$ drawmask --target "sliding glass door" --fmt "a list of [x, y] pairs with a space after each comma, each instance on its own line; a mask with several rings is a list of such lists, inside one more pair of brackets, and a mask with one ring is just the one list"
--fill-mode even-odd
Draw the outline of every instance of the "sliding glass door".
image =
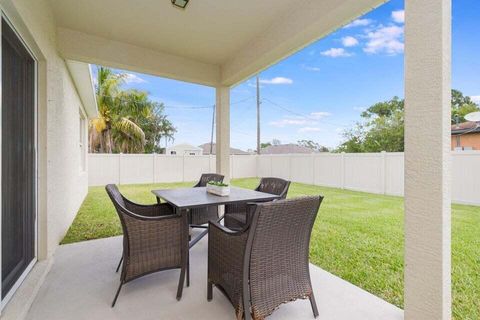
[[2, 300], [9, 296], [33, 264], [36, 258], [36, 120], [36, 89], [36, 62], [23, 42], [10, 25], [2, 18], [1, 31], [2, 35], [1, 52], [1, 66], [2, 70], [1, 79], [2, 88], [1, 95], [1, 228], [1, 250]]

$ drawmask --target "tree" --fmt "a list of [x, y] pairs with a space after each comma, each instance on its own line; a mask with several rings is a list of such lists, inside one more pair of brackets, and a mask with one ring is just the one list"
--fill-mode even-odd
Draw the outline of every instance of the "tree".
[[99, 117], [91, 121], [90, 132], [90, 152], [102, 152], [106, 153], [119, 152], [127, 153], [154, 152], [160, 151], [160, 141], [163, 136], [171, 140], [176, 130], [164, 113], [164, 104], [152, 101], [148, 97], [148, 93], [140, 90], [122, 90], [121, 86], [126, 76], [122, 74], [118, 74], [107, 68], [98, 67], [98, 81], [96, 89]]
[[395, 152], [404, 150], [404, 100], [395, 97], [388, 101], [380, 102], [375, 104], [362, 113], [363, 122], [358, 122], [352, 129], [344, 131], [343, 135], [345, 140], [336, 151], [351, 152], [378, 152], [382, 151]]
[[[392, 100], [376, 103], [361, 114], [362, 121], [356, 123], [353, 128], [343, 132], [344, 142], [338, 147], [336, 151], [342, 152], [378, 152], [382, 151], [393, 152], [397, 152], [404, 151], [404, 100], [394, 96]], [[479, 111], [480, 109], [468, 96], [464, 96], [460, 91], [453, 89], [451, 103], [452, 107], [452, 111], [451, 115], [452, 123], [465, 121], [464, 116], [470, 112]]]
[[281, 141], [279, 139], [275, 139], [276, 138], [272, 139], [272, 140], [271, 144], [275, 146], [280, 145], [281, 145]]
[[469, 113], [473, 112], [480, 111], [480, 109], [476, 103], [472, 101], [469, 96], [464, 96], [462, 92], [458, 91], [459, 90], [452, 89], [452, 98], [451, 119], [452, 123], [459, 123], [467, 121], [464, 117]]
[[307, 148], [311, 149], [317, 152], [328, 152], [329, 150], [328, 148], [323, 146], [318, 143], [311, 140], [299, 140], [297, 143], [298, 145], [303, 146]]
[[264, 142], [260, 144], [261, 149], [266, 148], [273, 145], [273, 146], [280, 145], [281, 145], [281, 141], [279, 139], [273, 138], [271, 142]]

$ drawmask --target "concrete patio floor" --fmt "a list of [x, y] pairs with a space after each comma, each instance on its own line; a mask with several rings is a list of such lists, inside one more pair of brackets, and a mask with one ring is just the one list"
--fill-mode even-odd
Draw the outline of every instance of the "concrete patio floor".
[[[110, 305], [119, 283], [119, 275], [115, 271], [121, 252], [121, 237], [110, 238], [60, 246], [56, 252], [53, 265], [25, 319], [47, 319], [52, 320], [63, 319], [170, 319], [174, 320], [187, 319], [219, 319], [234, 320], [235, 316], [233, 308], [224, 296], [215, 288], [212, 302], [206, 301], [207, 238], [202, 239], [191, 251], [191, 286], [184, 289], [182, 299], [178, 302], [175, 298], [178, 281], [179, 271], [175, 270], [161, 272], [141, 278], [124, 286], [114, 309]], [[319, 311], [319, 320], [333, 319], [338, 320], [388, 320], [403, 319], [403, 311], [373, 295], [311, 264], [311, 275]], [[268, 319], [314, 319], [307, 299], [282, 305]]]

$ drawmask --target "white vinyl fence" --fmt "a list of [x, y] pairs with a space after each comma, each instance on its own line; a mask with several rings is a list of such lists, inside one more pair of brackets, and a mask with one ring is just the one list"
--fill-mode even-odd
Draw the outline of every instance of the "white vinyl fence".
[[[403, 153], [356, 153], [352, 154], [342, 153], [299, 154], [281, 155], [231, 155], [231, 170], [230, 174], [232, 178], [275, 176], [302, 183], [382, 194], [402, 196], [404, 187], [404, 158]], [[149, 154], [89, 154], [89, 184], [93, 186], [111, 183], [124, 184], [196, 181], [203, 172], [215, 172], [215, 156], [177, 156]], [[461, 152], [452, 152], [452, 201], [459, 203], [480, 205], [480, 151], [463, 151]]]

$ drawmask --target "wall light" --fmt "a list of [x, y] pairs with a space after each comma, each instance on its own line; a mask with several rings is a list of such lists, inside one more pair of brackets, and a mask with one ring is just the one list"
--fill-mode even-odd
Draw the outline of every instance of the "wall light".
[[182, 9], [186, 9], [185, 8], [187, 5], [189, 1], [190, 0], [171, 0], [172, 4], [177, 7]]

